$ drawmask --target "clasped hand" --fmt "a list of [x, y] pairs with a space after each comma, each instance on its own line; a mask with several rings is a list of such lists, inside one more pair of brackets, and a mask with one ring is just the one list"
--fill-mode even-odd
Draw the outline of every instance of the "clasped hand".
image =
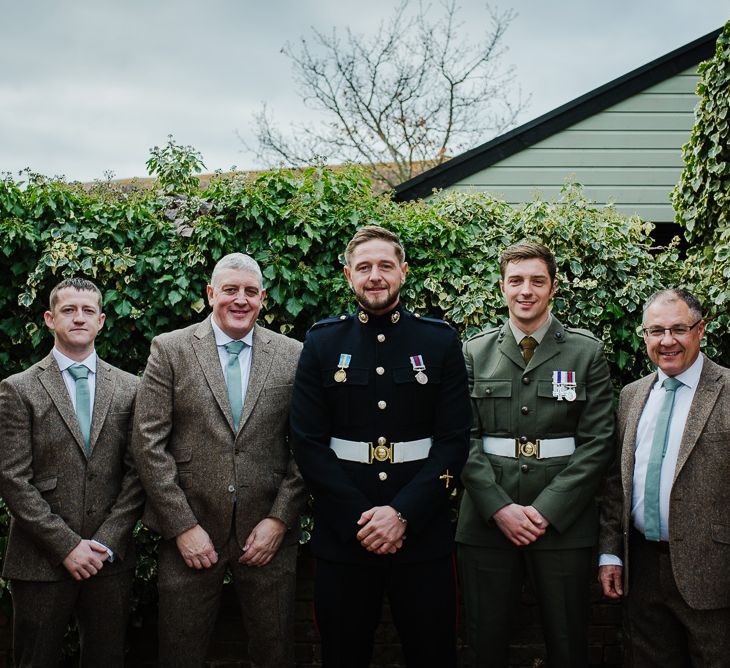
[[369, 551], [379, 555], [392, 554], [402, 547], [406, 526], [398, 517], [397, 511], [390, 506], [376, 506], [362, 513], [357, 523], [361, 527], [356, 536], [361, 545]]
[[515, 545], [522, 546], [532, 543], [545, 534], [549, 521], [536, 509], [532, 506], [524, 506], [512, 503], [495, 512], [493, 517], [498, 527], [507, 538]]

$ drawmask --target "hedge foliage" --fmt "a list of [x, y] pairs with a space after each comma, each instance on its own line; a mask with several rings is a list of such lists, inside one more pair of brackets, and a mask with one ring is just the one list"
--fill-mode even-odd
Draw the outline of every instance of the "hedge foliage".
[[[205, 288], [214, 262], [227, 252], [243, 251], [258, 259], [264, 272], [268, 299], [261, 316], [267, 326], [301, 339], [314, 320], [352, 308], [351, 295], [341, 269], [343, 247], [358, 227], [371, 223], [383, 224], [402, 235], [411, 269], [403, 293], [407, 308], [447, 319], [466, 336], [503, 319], [507, 314], [498, 286], [498, 256], [503, 246], [524, 238], [542, 241], [556, 252], [560, 284], [554, 306], [554, 313], [569, 326], [588, 328], [604, 340], [616, 387], [641, 375], [648, 369], [640, 336], [641, 302], [654, 290], [671, 284], [703, 285], [705, 262], [712, 262], [713, 248], [698, 248], [691, 264], [682, 262], [676, 247], [652, 249], [650, 224], [587, 201], [579, 184], [567, 184], [558, 202], [535, 201], [520, 209], [485, 194], [439, 193], [427, 201], [397, 204], [385, 196], [373, 196], [370, 182], [357, 167], [333, 171], [323, 167], [265, 173], [253, 178], [218, 175], [203, 189], [194, 186], [203, 161], [197, 152], [170, 139], [166, 147], [153, 149], [148, 166], [158, 179], [156, 187], [124, 190], [109, 182], [86, 186], [51, 180], [29, 172], [0, 179], [0, 358], [2, 377], [19, 371], [46, 355], [52, 344], [41, 320], [51, 288], [64, 277], [81, 274], [95, 281], [103, 291], [107, 320], [96, 345], [105, 360], [134, 373], [142, 373], [152, 336], [201, 320], [207, 311]], [[140, 605], [154, 599], [154, 539], [139, 527], [136, 534], [140, 549], [136, 595]], [[730, 342], [726, 328], [709, 326], [707, 351], [727, 365]], [[710, 316], [727, 313], [727, 291], [712, 300]], [[0, 544], [7, 532], [6, 510], [0, 507]], [[0, 601], [9, 606], [4, 585]]]
[[688, 252], [685, 280], [694, 286], [698, 295], [717, 312], [717, 318], [710, 325], [714, 332], [730, 330], [730, 318], [726, 307], [730, 299], [730, 23], [728, 20], [718, 38], [714, 57], [698, 66], [700, 78], [696, 91], [700, 100], [695, 112], [695, 122], [689, 142], [683, 146], [684, 171], [673, 193], [673, 205], [676, 211], [676, 219], [684, 228], [686, 239], [695, 245]]

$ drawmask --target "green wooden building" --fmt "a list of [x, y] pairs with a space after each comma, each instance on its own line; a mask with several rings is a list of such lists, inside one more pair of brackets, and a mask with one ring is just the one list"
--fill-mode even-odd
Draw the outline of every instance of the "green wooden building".
[[658, 239], [668, 238], [674, 230], [670, 195], [683, 167], [681, 148], [689, 139], [698, 98], [695, 94], [698, 63], [713, 56], [718, 29], [495, 139], [462, 154], [398, 186], [394, 197], [400, 201], [427, 197], [437, 188], [465, 191], [486, 191], [513, 204], [529, 202], [538, 194], [545, 199], [555, 199], [567, 177], [573, 178], [585, 186], [586, 196], [600, 203], [614, 203], [618, 210], [628, 215], [635, 214], [658, 225]]

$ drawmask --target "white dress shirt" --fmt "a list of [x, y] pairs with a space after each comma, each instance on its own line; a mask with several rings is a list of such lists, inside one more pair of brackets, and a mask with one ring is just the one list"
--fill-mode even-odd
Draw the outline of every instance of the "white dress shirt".
[[[253, 335], [253, 327], [241, 340], [245, 344], [238, 356], [241, 373], [242, 393], [241, 391], [242, 405], [245, 405], [245, 400], [250, 373], [252, 353]], [[229, 336], [218, 326], [213, 317], [211, 317], [211, 322], [213, 329], [219, 357], [225, 381], [227, 385], [228, 381], [226, 370], [229, 359], [229, 354], [224, 346], [228, 343], [235, 340]]]
[[[674, 404], [668, 432], [666, 453], [662, 461], [660, 480], [660, 539], [667, 542], [669, 538], [669, 518], [670, 496], [679, 453], [680, 445], [687, 419], [702, 371], [704, 357], [701, 352], [695, 362], [686, 370], [675, 377], [684, 384], [676, 389]], [[667, 376], [662, 370], [658, 368], [656, 381], [652, 388], [639, 420], [636, 437], [635, 458], [633, 477], [631, 518], [633, 525], [639, 532], [644, 533], [644, 495], [648, 462], [658, 417], [666, 392], [662, 385]], [[598, 565], [622, 565], [621, 559], [616, 555], [601, 555]]]

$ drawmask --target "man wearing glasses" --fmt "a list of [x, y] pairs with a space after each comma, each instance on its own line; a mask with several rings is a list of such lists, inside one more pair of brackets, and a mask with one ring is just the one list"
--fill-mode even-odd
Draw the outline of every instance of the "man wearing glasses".
[[726, 666], [730, 652], [730, 523], [726, 509], [730, 506], [730, 372], [707, 358], [699, 351], [705, 328], [700, 301], [683, 289], [667, 289], [651, 295], [644, 309], [643, 334], [648, 356], [658, 366], [657, 372], [625, 387], [621, 393], [618, 414], [618, 458], [607, 484], [601, 510], [599, 579], [605, 596], [616, 600], [625, 597], [625, 649], [629, 663], [635, 667]]

